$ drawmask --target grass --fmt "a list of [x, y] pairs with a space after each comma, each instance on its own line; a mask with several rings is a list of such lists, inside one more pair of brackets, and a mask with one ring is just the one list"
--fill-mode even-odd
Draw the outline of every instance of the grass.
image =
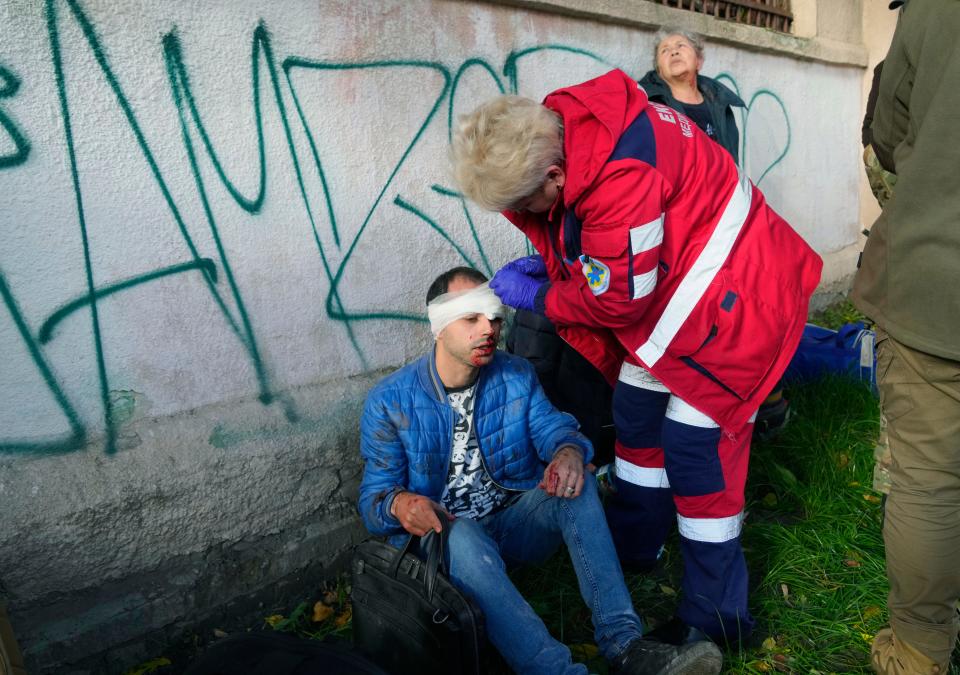
[[844, 299], [827, 307], [810, 317], [810, 322], [822, 326], [837, 329], [844, 324], [858, 321], [862, 321], [869, 324], [869, 320], [861, 313], [856, 308], [850, 300]]

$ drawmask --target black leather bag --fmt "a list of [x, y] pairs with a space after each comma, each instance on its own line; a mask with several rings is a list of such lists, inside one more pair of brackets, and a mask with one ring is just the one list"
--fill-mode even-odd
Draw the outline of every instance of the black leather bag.
[[[411, 537], [401, 551], [380, 541], [366, 541], [355, 548], [351, 565], [352, 587], [351, 591], [353, 637], [358, 649], [381, 667], [394, 674], [414, 673], [428, 675], [479, 675], [487, 671], [488, 652], [482, 613], [476, 605], [449, 582], [446, 575], [443, 551], [449, 526], [446, 517], [440, 516], [444, 531], [441, 536], [431, 531], [422, 538]], [[411, 545], [418, 542], [422, 558], [411, 552]]]

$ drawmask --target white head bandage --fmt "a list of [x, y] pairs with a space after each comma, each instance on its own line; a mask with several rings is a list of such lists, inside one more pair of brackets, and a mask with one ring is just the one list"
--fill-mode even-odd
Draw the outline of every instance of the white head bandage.
[[463, 317], [476, 314], [483, 314], [491, 321], [505, 316], [505, 308], [497, 296], [489, 287], [488, 282], [468, 290], [442, 294], [429, 303], [427, 309], [432, 331], [435, 338], [449, 324]]

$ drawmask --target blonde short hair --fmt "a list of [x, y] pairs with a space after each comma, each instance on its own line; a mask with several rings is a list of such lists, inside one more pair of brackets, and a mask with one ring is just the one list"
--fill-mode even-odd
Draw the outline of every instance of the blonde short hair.
[[563, 131], [560, 116], [534, 100], [516, 96], [500, 96], [482, 105], [471, 113], [460, 117], [452, 139], [451, 155], [454, 179], [463, 195], [482, 208], [491, 211], [505, 210], [537, 192], [544, 183], [549, 167], [563, 163]]

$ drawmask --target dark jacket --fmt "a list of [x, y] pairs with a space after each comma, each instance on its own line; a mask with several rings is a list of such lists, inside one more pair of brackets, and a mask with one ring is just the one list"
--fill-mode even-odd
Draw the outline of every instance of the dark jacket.
[[960, 360], [960, 173], [957, 169], [960, 99], [960, 52], [955, 46], [960, 29], [960, 0], [929, 0], [909, 4], [903, 11], [883, 67], [872, 126], [872, 144], [883, 167], [897, 175], [896, 190], [872, 228], [854, 284], [853, 297], [855, 305], [895, 339], [916, 350], [951, 360]]
[[[428, 354], [388, 376], [372, 389], [367, 398], [361, 421], [361, 454], [366, 466], [360, 487], [359, 512], [368, 530], [375, 535], [399, 535], [405, 532], [390, 511], [395, 494], [407, 490], [439, 502], [447, 478], [453, 437], [454, 413], [436, 369], [434, 353], [432, 349]], [[588, 440], [578, 432], [575, 420], [555, 409], [547, 399], [538, 383], [532, 366], [525, 360], [498, 351], [491, 362], [480, 369], [476, 387], [474, 410], [474, 425], [485, 468], [493, 480], [505, 489], [520, 491], [534, 488], [542, 477], [545, 466], [562, 445], [572, 445], [581, 449], [586, 463], [592, 459], [592, 448]]]
[[[739, 134], [734, 114], [733, 107], [746, 107], [741, 98], [726, 86], [709, 77], [698, 75], [697, 85], [707, 104], [717, 128], [717, 142], [732, 155], [735, 163], [739, 164]], [[674, 98], [669, 87], [655, 71], [651, 69], [639, 82], [646, 92], [649, 100], [665, 104], [683, 113], [683, 105]]]
[[580, 424], [580, 431], [594, 444], [595, 462], [598, 466], [613, 461], [615, 437], [611, 405], [613, 390], [602, 374], [586, 359], [560, 338], [554, 325], [546, 317], [535, 312], [517, 310], [506, 343], [507, 350], [530, 361], [546, 394], [555, 407], [574, 416]]

